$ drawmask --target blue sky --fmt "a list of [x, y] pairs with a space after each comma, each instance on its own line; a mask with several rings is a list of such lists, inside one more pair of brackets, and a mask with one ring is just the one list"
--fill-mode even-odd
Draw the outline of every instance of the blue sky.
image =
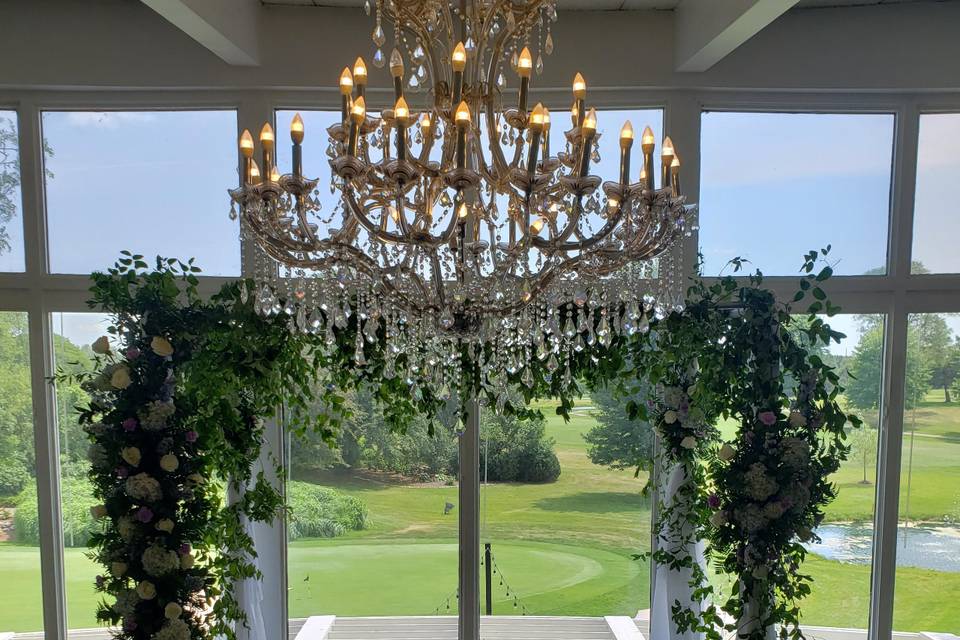
[[[883, 115], [712, 113], [703, 114], [700, 235], [706, 275], [716, 274], [732, 256], [745, 256], [768, 275], [795, 275], [805, 251], [832, 243], [831, 259], [838, 274], [860, 274], [885, 262], [894, 117]], [[232, 111], [180, 112], [48, 112], [43, 115], [43, 133], [55, 152], [47, 163], [55, 178], [47, 182], [51, 261], [54, 272], [83, 273], [109, 266], [123, 247], [149, 255], [195, 256], [207, 275], [239, 274], [238, 224], [228, 219], [227, 189], [235, 184], [236, 113]], [[957, 146], [960, 139], [960, 115], [924, 115], [921, 120], [914, 254], [934, 271], [960, 271], [960, 258], [953, 247], [960, 224], [952, 191], [960, 174]], [[662, 139], [661, 110], [600, 112], [601, 158], [591, 172], [615, 180], [618, 174], [618, 134], [623, 121], [631, 119], [637, 138], [648, 123]], [[329, 192], [325, 129], [339, 114], [305, 111], [304, 173], [320, 177], [320, 194], [328, 216], [337, 202]], [[277, 113], [278, 159], [281, 171], [289, 171], [290, 153], [288, 129], [293, 110]], [[0, 270], [23, 270], [22, 226], [10, 224], [15, 250], [0, 257]], [[551, 146], [555, 154], [563, 145], [563, 132], [569, 125], [568, 111], [552, 112]], [[101, 331], [92, 319], [70, 318], [77, 342], [88, 342]], [[640, 165], [639, 144], [634, 144], [631, 174], [637, 175]], [[841, 318], [833, 324], [852, 333], [852, 322]], [[257, 135], [261, 123], [241, 123]], [[675, 140], [679, 152], [683, 158], [683, 140]]]

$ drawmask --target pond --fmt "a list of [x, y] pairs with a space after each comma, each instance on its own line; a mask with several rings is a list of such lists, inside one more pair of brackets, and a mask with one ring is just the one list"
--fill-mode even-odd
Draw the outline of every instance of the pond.
[[[908, 528], [903, 526], [898, 529], [897, 565], [960, 573], [960, 527], [947, 525], [915, 525]], [[822, 543], [805, 545], [808, 550], [828, 559], [858, 564], [870, 563], [873, 534], [872, 524], [859, 523], [835, 524], [819, 526], [817, 533], [822, 539]]]

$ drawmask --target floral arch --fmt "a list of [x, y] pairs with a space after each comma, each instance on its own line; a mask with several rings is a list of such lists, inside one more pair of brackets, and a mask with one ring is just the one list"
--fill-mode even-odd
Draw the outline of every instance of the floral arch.
[[[207, 301], [200, 298], [194, 264], [158, 257], [152, 270], [142, 256], [125, 253], [109, 272], [93, 274], [91, 307], [112, 314], [111, 336], [96, 342], [97, 370], [80, 380], [92, 393], [79, 418], [90, 437], [91, 476], [101, 505], [93, 509], [103, 526], [91, 539], [94, 557], [104, 568], [96, 587], [104, 596], [97, 618], [117, 627], [116, 636], [126, 640], [231, 637], [248, 620], [234, 589], [241, 580], [258, 578], [253, 541], [243, 525], [245, 521], [269, 522], [286, 514], [283, 497], [257, 466], [265, 420], [285, 404], [292, 426], [333, 436], [344, 413], [343, 391], [363, 386], [372, 389], [391, 427], [402, 432], [414, 415], [436, 416], [445, 401], [426, 388], [413, 395], [399, 376], [384, 376], [383, 329], [358, 339], [355, 319], [327, 336], [289, 330], [292, 317], [256, 313], [249, 280], [229, 283]], [[730, 277], [711, 283], [695, 279], [687, 293], [687, 306], [664, 317], [646, 317], [636, 328], [604, 344], [598, 340], [570, 358], [571, 376], [554, 376], [537, 360], [532, 381], [511, 373], [510, 382], [526, 402], [543, 396], [560, 398], [559, 414], [566, 415], [583, 386], [611, 386], [626, 397], [640, 385], [655, 385], [657, 398], [644, 405], [627, 402], [628, 416], [649, 420], [658, 434], [660, 455], [651, 463], [656, 481], [655, 605], [672, 613], [657, 623], [669, 626], [669, 634], [719, 638], [731, 631], [759, 640], [779, 626], [789, 635], [800, 636], [799, 603], [810, 590], [811, 579], [801, 571], [805, 548], [835, 491], [826, 479], [846, 456], [845, 425], [859, 423], [838, 406], [839, 376], [809, 348], [843, 338], [820, 317], [838, 312], [819, 286], [832, 272], [820, 263], [828, 250], [807, 254], [794, 304], [805, 303], [802, 321], [765, 289], [759, 272], [742, 284]], [[493, 391], [481, 387], [465, 356], [456, 394], [479, 393], [488, 406], [499, 407]], [[706, 575], [704, 553], [734, 586], [721, 602]], [[719, 418], [735, 418], [739, 425], [734, 439], [724, 442], [713, 426]], [[533, 410], [500, 402], [499, 410], [522, 414]], [[310, 414], [307, 406], [319, 400], [327, 410]]]

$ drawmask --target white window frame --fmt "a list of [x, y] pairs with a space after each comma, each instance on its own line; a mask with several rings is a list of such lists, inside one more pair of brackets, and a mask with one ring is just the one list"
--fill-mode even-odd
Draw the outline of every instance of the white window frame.
[[[870, 640], [881, 640], [892, 636], [896, 544], [908, 315], [915, 313], [960, 312], [960, 274], [915, 275], [910, 273], [919, 121], [921, 113], [960, 112], [960, 91], [934, 94], [912, 92], [896, 93], [794, 91], [790, 92], [681, 89], [659, 90], [627, 89], [594, 92], [592, 99], [598, 108], [664, 108], [664, 129], [678, 142], [684, 156], [685, 187], [691, 201], [698, 201], [700, 189], [700, 129], [703, 110], [851, 113], [883, 112], [896, 115], [886, 276], [835, 276], [824, 288], [845, 313], [879, 313], [885, 315], [884, 367], [869, 634]], [[238, 131], [273, 119], [278, 109], [340, 109], [336, 91], [210, 90], [160, 91], [142, 90], [64, 91], [0, 89], [0, 109], [16, 111], [19, 135], [25, 272], [0, 274], [0, 309], [28, 313], [35, 446], [37, 456], [44, 628], [47, 639], [66, 640], [67, 634], [59, 492], [59, 449], [54, 390], [47, 380], [53, 372], [51, 313], [87, 311], [89, 280], [82, 275], [57, 275], [49, 272], [40, 121], [43, 110], [155, 110], [236, 109]], [[282, 562], [274, 558], [267, 567], [264, 609], [267, 628], [286, 633], [286, 535], [283, 526], [266, 533], [282, 546]], [[765, 282], [782, 300], [790, 300], [796, 288], [797, 277], [768, 277]], [[685, 245], [686, 271], [691, 274], [699, 244], [696, 230]], [[544, 92], [545, 101], [563, 111], [570, 98], [565, 91]], [[282, 456], [282, 434], [278, 426], [268, 430], [268, 446]], [[200, 288], [207, 295], [230, 279], [202, 276]], [[252, 246], [241, 246], [242, 274], [252, 274]], [[389, 92], [369, 91], [375, 101], [388, 102]]]

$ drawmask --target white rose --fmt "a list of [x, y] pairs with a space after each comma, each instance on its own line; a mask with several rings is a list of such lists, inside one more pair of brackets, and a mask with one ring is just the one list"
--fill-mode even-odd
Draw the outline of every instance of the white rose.
[[175, 526], [174, 522], [170, 519], [164, 518], [159, 521], [155, 526], [157, 530], [162, 531], [168, 533], [172, 532]]
[[118, 561], [111, 563], [110, 568], [110, 573], [115, 577], [121, 577], [127, 572], [128, 568], [127, 563]]
[[152, 600], [156, 595], [156, 589], [153, 583], [145, 580], [138, 584], [136, 590], [139, 597], [143, 600]]
[[721, 460], [725, 461], [729, 461], [733, 459], [736, 454], [736, 450], [728, 443], [724, 443], [718, 452], [718, 456]]
[[132, 539], [135, 531], [135, 527], [131, 518], [125, 516], [120, 519], [117, 524], [117, 530], [123, 540], [128, 541]]
[[686, 449], [694, 449], [697, 443], [696, 439], [692, 436], [687, 436], [680, 441], [680, 446]]
[[124, 389], [130, 386], [132, 382], [129, 368], [125, 366], [120, 366], [111, 374], [110, 385], [116, 389]]
[[675, 423], [677, 419], [677, 412], [673, 410], [669, 410], [664, 413], [663, 419], [666, 424], [671, 424]]
[[151, 340], [151, 348], [155, 354], [161, 357], [166, 357], [170, 356], [174, 353], [174, 349], [170, 342], [165, 337], [157, 336]]
[[90, 510], [91, 516], [95, 519], [101, 519], [107, 516], [108, 514], [106, 506], [100, 505], [91, 506]]
[[803, 427], [807, 425], [807, 420], [803, 414], [797, 411], [792, 411], [788, 418], [789, 424], [794, 427]]
[[189, 554], [186, 554], [181, 557], [180, 562], [181, 569], [187, 570], [193, 567], [195, 562], [193, 556]]
[[199, 485], [204, 483], [204, 477], [198, 473], [193, 473], [188, 476], [187, 480], [194, 484]]
[[175, 471], [179, 466], [179, 462], [176, 456], [172, 454], [167, 454], [162, 456], [159, 463], [161, 468], [165, 471], [169, 473]]
[[182, 613], [182, 607], [178, 604], [174, 602], [170, 602], [165, 606], [164, 610], [164, 614], [167, 619], [175, 619], [179, 618]]
[[136, 447], [126, 447], [121, 450], [121, 456], [125, 462], [134, 467], [138, 466], [141, 459], [141, 451]]
[[100, 336], [91, 346], [92, 350], [97, 354], [104, 355], [110, 353], [110, 348], [109, 341], [107, 336]]
[[718, 527], [724, 525], [727, 521], [727, 517], [725, 511], [717, 511], [710, 516], [710, 522], [713, 526]]

